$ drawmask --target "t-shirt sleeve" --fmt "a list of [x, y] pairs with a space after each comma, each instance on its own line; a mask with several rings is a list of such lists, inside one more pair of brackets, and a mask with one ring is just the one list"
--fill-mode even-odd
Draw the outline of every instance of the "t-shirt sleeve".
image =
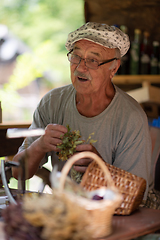
[[[41, 128], [45, 129], [45, 128], [47, 124], [47, 119], [45, 118], [45, 114], [41, 113], [40, 114], [39, 107], [37, 107], [33, 115], [33, 120], [31, 126], [28, 128], [31, 129]], [[27, 137], [23, 142], [21, 146], [19, 147], [18, 152], [20, 152], [32, 144], [39, 136], [37, 137]], [[48, 157], [51, 156], [51, 152], [47, 152], [49, 153], [46, 153], [44, 158], [42, 159], [40, 163], [40, 167], [48, 161]]]

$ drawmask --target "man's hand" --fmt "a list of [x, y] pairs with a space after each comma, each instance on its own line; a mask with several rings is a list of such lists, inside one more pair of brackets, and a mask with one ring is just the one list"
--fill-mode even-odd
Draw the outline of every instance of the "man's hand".
[[41, 150], [42, 151], [46, 153], [46, 152], [53, 151], [57, 151], [55, 152], [61, 151], [59, 150], [61, 149], [57, 148], [57, 144], [60, 144], [62, 142], [61, 137], [62, 136], [67, 132], [67, 128], [61, 125], [55, 124], [49, 124], [45, 129], [45, 134], [38, 139], [38, 144]]
[[[94, 159], [84, 158], [79, 160], [74, 164], [74, 169], [78, 172], [84, 173], [86, 170], [88, 166], [93, 160]], [[80, 144], [82, 145], [78, 145], [76, 148], [76, 150], [77, 152], [90, 151], [96, 154], [100, 157], [101, 157], [100, 155], [94, 146], [90, 144]]]

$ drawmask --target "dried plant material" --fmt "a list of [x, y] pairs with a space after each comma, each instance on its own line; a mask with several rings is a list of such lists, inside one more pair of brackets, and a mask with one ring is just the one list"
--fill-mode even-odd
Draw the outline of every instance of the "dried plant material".
[[67, 132], [61, 137], [62, 141], [62, 143], [57, 145], [57, 148], [61, 149], [61, 151], [57, 153], [59, 159], [63, 161], [66, 160], [72, 156], [76, 151], [76, 146], [83, 143], [87, 143], [92, 144], [96, 142], [96, 140], [91, 139], [91, 135], [94, 135], [94, 133], [91, 133], [88, 138], [87, 141], [83, 140], [78, 140], [81, 138], [80, 131], [78, 130], [71, 131], [71, 130], [68, 124], [67, 127]]
[[[66, 179], [64, 184], [64, 188], [65, 192], [67, 192], [73, 194], [73, 193], [77, 195], [77, 196], [81, 196], [87, 198], [89, 198], [89, 192], [86, 192], [83, 187], [79, 184], [78, 185], [75, 181], [71, 181], [73, 180], [68, 176], [66, 176]], [[59, 189], [60, 183], [61, 172], [59, 172], [58, 173], [57, 168], [58, 170], [57, 165], [55, 165], [50, 175], [50, 178], [52, 189]]]
[[[97, 142], [97, 140], [93, 140], [92, 137], [93, 134], [94, 136], [94, 133], [91, 133], [86, 141], [84, 140], [79, 140], [81, 137], [80, 132], [79, 130], [75, 130], [71, 132], [69, 125], [67, 125], [67, 133], [64, 134], [61, 139], [62, 139], [62, 143], [56, 146], [61, 150], [61, 151], [57, 153], [59, 159], [63, 161], [66, 160], [68, 160], [76, 151], [76, 146], [83, 143], [89, 144], [93, 144], [93, 143]], [[83, 173], [79, 172], [78, 172], [72, 168], [71, 171], [71, 177], [75, 182], [80, 183], [83, 175]]]
[[21, 240], [43, 240], [40, 235], [41, 235], [41, 228], [33, 226], [24, 218], [22, 210], [22, 203], [18, 202], [17, 201], [17, 206], [16, 204], [12, 204], [8, 205], [5, 209], [3, 209], [2, 213], [4, 225], [4, 230], [6, 238], [6, 239]]
[[61, 139], [62, 139], [62, 143], [57, 145], [57, 148], [61, 149], [61, 151], [57, 153], [58, 156], [60, 160], [64, 161], [65, 160], [66, 160], [73, 155], [76, 151], [76, 146], [83, 143], [84, 142], [83, 140], [79, 140], [79, 139], [81, 136], [79, 130], [76, 130], [71, 132], [69, 125], [67, 125], [67, 131], [68, 129], [67, 133], [65, 133]]
[[84, 174], [85, 173], [78, 172], [72, 167], [70, 172], [71, 176], [71, 179], [75, 181], [75, 182], [79, 184], [81, 181]]
[[[20, 205], [14, 205], [13, 209], [7, 208], [3, 215], [7, 226], [6, 231], [8, 235], [7, 236], [14, 239], [18, 239], [31, 240], [32, 235], [34, 240], [89, 240], [102, 237], [103, 236], [108, 236], [112, 231], [112, 217], [115, 211], [122, 201], [122, 196], [118, 192], [114, 185], [114, 183], [105, 164], [96, 154], [89, 152], [83, 152], [73, 156], [71, 161], [67, 161], [65, 167], [67, 166], [69, 171], [71, 166], [75, 162], [83, 157], [91, 158], [97, 162], [103, 170], [107, 179], [108, 186], [103, 193], [100, 189], [93, 193], [89, 199], [81, 196], [79, 196], [79, 188], [77, 193], [77, 188], [72, 192], [64, 190], [61, 186], [57, 189], [53, 188], [53, 194], [39, 194], [35, 193], [29, 194], [25, 194]], [[106, 199], [106, 194], [109, 189], [112, 189], [115, 194], [115, 198], [112, 198], [111, 193]], [[65, 179], [67, 172], [62, 170], [62, 180]], [[63, 181], [61, 181], [62, 185]]]
[[71, 205], [71, 201], [63, 194], [58, 192], [53, 191], [53, 195], [43, 195], [39, 197], [35, 196], [31, 197], [25, 197], [24, 199], [23, 210], [24, 216], [31, 225], [38, 227], [42, 227], [42, 238], [49, 240], [54, 240], [52, 239], [61, 240], [69, 239], [72, 240], [85, 240], [91, 239], [91, 234], [88, 229], [89, 217], [86, 211], [81, 207], [75, 203]]

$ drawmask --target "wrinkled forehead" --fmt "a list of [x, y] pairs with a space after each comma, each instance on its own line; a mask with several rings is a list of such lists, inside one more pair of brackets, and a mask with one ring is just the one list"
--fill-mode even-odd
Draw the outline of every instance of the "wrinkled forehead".
[[101, 45], [85, 39], [81, 39], [83, 40], [76, 41], [73, 46], [73, 50], [78, 50], [83, 52], [83, 51], [87, 52], [86, 51], [94, 53], [98, 55], [98, 54], [106, 56], [105, 55], [109, 56], [107, 55], [114, 56], [115, 54], [115, 48], [108, 48]]

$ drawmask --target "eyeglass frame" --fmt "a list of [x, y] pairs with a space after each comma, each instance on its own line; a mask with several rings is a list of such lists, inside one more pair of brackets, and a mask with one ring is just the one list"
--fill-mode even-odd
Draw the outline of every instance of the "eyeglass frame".
[[[103, 62], [99, 64], [99, 62], [97, 60], [93, 60], [96, 61], [98, 64], [98, 65], [96, 69], [100, 66], [115, 60], [119, 60], [119, 58], [115, 58], [117, 57], [110, 59], [106, 60]], [[87, 59], [87, 58], [84, 58], [83, 58], [78, 55], [74, 54], [75, 55], [79, 57], [80, 59], [79, 63], [73, 63], [76, 64], [80, 64], [81, 60], [84, 60], [85, 63], [85, 65], [87, 68], [91, 68], [86, 66], [86, 62], [85, 59]], [[67, 56], [70, 63], [72, 61], [70, 61], [68, 56], [72, 53], [73, 49], [71, 51], [67, 53]], [[92, 68], [90, 69], [94, 69], [96, 68]], [[92, 58], [88, 58], [88, 59], [90, 59]]]

